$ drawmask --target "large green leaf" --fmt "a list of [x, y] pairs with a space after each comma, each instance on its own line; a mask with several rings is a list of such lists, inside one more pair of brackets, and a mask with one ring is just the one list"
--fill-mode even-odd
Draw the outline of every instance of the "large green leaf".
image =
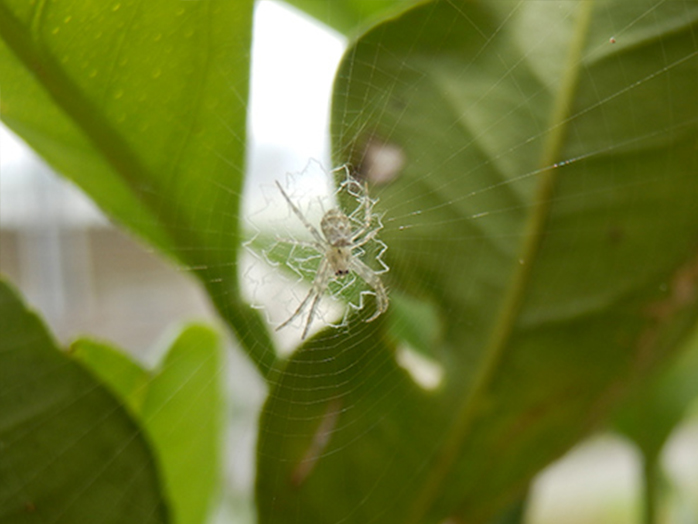
[[95, 373], [123, 399], [138, 419], [153, 445], [162, 466], [163, 482], [171, 501], [173, 522], [181, 524], [199, 524], [204, 523], [219, 489], [223, 426], [222, 355], [216, 334], [204, 326], [192, 325], [185, 329], [168, 348], [167, 352], [155, 371], [150, 373], [144, 370], [123, 353], [105, 344], [89, 340], [80, 340], [73, 345], [73, 355]]
[[260, 319], [240, 301], [237, 291], [237, 252], [239, 244], [239, 210], [243, 176], [252, 0], [187, 2], [163, 0], [118, 0], [106, 2], [27, 2], [23, 0], [1, 0], [0, 5], [0, 78], [2, 94], [1, 119], [62, 173], [80, 186], [111, 216], [186, 266], [202, 280], [219, 310], [234, 329], [264, 374], [273, 365], [274, 355]]
[[388, 287], [436, 306], [443, 325], [432, 351], [445, 370], [442, 388], [423, 392], [395, 362], [396, 342], [384, 332], [384, 318], [369, 325], [355, 323], [347, 336], [331, 332], [311, 341], [292, 359], [266, 403], [260, 431], [258, 501], [262, 522], [359, 522], [485, 522], [521, 494], [530, 478], [603, 418], [616, 397], [674, 351], [696, 320], [696, 264], [698, 229], [698, 151], [696, 147], [698, 120], [698, 4], [692, 2], [547, 1], [535, 2], [427, 2], [369, 31], [349, 49], [336, 79], [332, 129], [337, 164], [349, 161], [370, 184], [384, 216]]
[[140, 428], [116, 398], [90, 374], [60, 351], [38, 318], [23, 305], [11, 289], [0, 282], [0, 441], [2, 445], [0, 456], [0, 522], [9, 524], [32, 523], [78, 524], [157, 523], [169, 522], [167, 508], [159, 484], [156, 462]]

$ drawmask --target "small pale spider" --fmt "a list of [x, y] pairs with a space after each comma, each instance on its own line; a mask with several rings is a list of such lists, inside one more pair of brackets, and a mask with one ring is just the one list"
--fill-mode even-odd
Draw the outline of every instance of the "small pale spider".
[[310, 290], [293, 314], [289, 318], [276, 328], [277, 331], [285, 327], [303, 313], [309, 303], [310, 309], [301, 339], [305, 339], [316, 313], [319, 302], [333, 279], [347, 275], [351, 272], [355, 273], [374, 290], [376, 298], [376, 311], [366, 322], [374, 320], [388, 308], [388, 299], [386, 290], [378, 274], [358, 258], [353, 252], [374, 239], [381, 227], [380, 224], [372, 226], [373, 218], [372, 209], [373, 201], [368, 197], [367, 189], [354, 180], [348, 179], [348, 183], [356, 185], [360, 188], [360, 203], [364, 218], [359, 228], [352, 229], [352, 220], [341, 210], [334, 208], [326, 212], [319, 223], [322, 234], [310, 224], [298, 207], [294, 204], [278, 182], [275, 183], [292, 211], [300, 220], [315, 239], [311, 242], [302, 242], [294, 240], [281, 240], [284, 242], [312, 248], [322, 256]]

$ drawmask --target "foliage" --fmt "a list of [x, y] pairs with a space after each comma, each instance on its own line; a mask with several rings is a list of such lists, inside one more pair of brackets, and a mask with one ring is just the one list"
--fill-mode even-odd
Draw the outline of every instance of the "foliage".
[[[670, 354], [695, 321], [695, 294], [676, 287], [696, 288], [692, 270], [696, 253], [695, 176], [695, 60], [681, 61], [694, 50], [696, 8], [673, 5], [655, 9], [656, 18], [640, 21], [622, 40], [611, 44], [612, 27], [621, 27], [648, 10], [649, 3], [636, 4], [633, 11], [624, 3], [562, 3], [553, 14], [546, 3], [457, 5], [451, 2], [426, 3], [365, 33], [348, 51], [335, 82], [332, 131], [337, 162], [348, 159], [369, 180], [377, 181], [373, 193], [395, 217], [409, 217], [409, 222], [394, 221], [383, 230], [391, 289], [431, 299], [449, 320], [434, 353], [441, 355], [446, 385], [436, 394], [420, 391], [400, 373], [391, 356], [396, 349], [385, 341], [381, 324], [353, 331], [342, 342], [321, 338], [294, 355], [286, 374], [291, 389], [281, 377], [266, 406], [262, 433], [278, 436], [280, 419], [296, 421], [284, 436], [260, 441], [259, 493], [264, 520], [278, 522], [292, 509], [310, 508], [306, 522], [331, 521], [343, 516], [360, 522], [391, 507], [383, 522], [435, 522], [450, 516], [469, 522], [483, 521], [538, 471], [601, 420], [619, 388], [625, 388]], [[313, 435], [328, 417], [335, 417], [331, 439], [303, 486], [283, 483], [308, 451]], [[389, 147], [403, 152], [405, 168], [383, 186], [371, 163], [374, 150]], [[671, 64], [672, 98], [664, 98], [661, 110], [643, 101], [660, 99], [667, 85], [654, 74]], [[347, 381], [332, 388], [325, 381], [339, 371], [327, 369], [343, 358], [352, 359], [337, 368], [353, 370]], [[477, 31], [452, 31], [454, 19], [469, 23]], [[411, 451], [395, 460], [394, 451], [407, 438]], [[427, 19], [430, 31], [409, 31]], [[341, 508], [327, 502], [342, 498]]]
[[82, 522], [115, 523], [128, 522], [159, 523], [167, 521], [167, 504], [158, 480], [159, 476], [149, 444], [137, 423], [103, 385], [58, 349], [38, 317], [22, 304], [12, 289], [2, 283], [0, 287], [0, 338], [2, 345], [0, 372], [1, 393], [0, 398], [2, 456], [0, 463], [0, 521], [16, 523], [54, 522], [63, 524]]
[[[287, 361], [277, 354], [266, 324], [240, 297], [237, 277], [252, 13], [252, 0], [184, 2], [162, 0], [69, 3], [0, 0], [0, 69], [3, 121], [113, 218], [196, 276], [218, 311], [271, 388], [259, 425], [257, 496], [259, 522], [415, 522], [517, 520], [532, 476], [607, 418], [622, 392], [631, 394], [616, 423], [655, 456], [695, 393], [689, 386], [674, 397], [672, 383], [690, 384], [693, 373], [652, 378], [685, 344], [697, 318], [696, 113], [698, 5], [690, 2], [468, 2], [464, 1], [378, 2], [371, 0], [290, 2], [349, 34], [368, 29], [352, 41], [335, 80], [331, 127], [336, 164], [351, 162], [392, 217], [381, 234], [391, 270], [385, 277], [398, 306], [368, 325], [359, 311], [340, 335], [329, 329], [308, 340]], [[202, 522], [219, 483], [220, 400], [215, 379], [222, 372], [214, 335], [202, 326], [186, 329], [174, 343], [160, 371], [145, 371], [108, 344], [79, 340], [71, 357], [61, 353], [39, 322], [6, 286], [2, 288], [0, 405], [0, 475], [0, 521], [39, 522], [48, 513], [54, 522]], [[396, 355], [406, 345], [436, 360], [445, 372], [442, 386], [434, 391], [423, 390], [397, 362]], [[386, 178], [374, 158], [387, 148], [401, 153], [404, 163]], [[656, 434], [632, 411], [639, 406], [664, 421]]]
[[265, 374], [271, 368], [274, 356], [262, 322], [238, 297], [237, 250], [239, 243], [239, 208], [243, 177], [246, 107], [251, 30], [252, 0], [229, 2], [136, 2], [42, 3], [35, 10], [24, 0], [0, 1], [0, 77], [2, 81], [2, 120], [56, 168], [80, 186], [107, 214], [186, 267], [202, 282], [221, 314], [239, 334], [239, 339]]
[[223, 415], [222, 380], [223, 361], [216, 334], [205, 326], [191, 325], [180, 332], [174, 340], [166, 344], [167, 351], [154, 371], [145, 370], [127, 356], [124, 351], [96, 341], [84, 339], [76, 341], [71, 347], [71, 355], [102, 380], [118, 398], [122, 400], [154, 446], [173, 521], [182, 524], [193, 524], [205, 522], [217, 493], [221, 475]]
[[193, 325], [182, 331], [168, 347], [165, 357], [156, 372], [149, 372], [131, 360], [122, 351], [96, 341], [78, 340], [67, 354], [60, 351], [34, 313], [27, 310], [10, 287], [0, 283], [0, 337], [3, 341], [0, 411], [4, 414], [1, 436], [5, 449], [0, 471], [4, 481], [0, 493], [0, 521], [5, 522], [169, 522], [196, 524], [206, 521], [220, 477], [222, 415], [221, 354], [216, 334], [207, 328]]

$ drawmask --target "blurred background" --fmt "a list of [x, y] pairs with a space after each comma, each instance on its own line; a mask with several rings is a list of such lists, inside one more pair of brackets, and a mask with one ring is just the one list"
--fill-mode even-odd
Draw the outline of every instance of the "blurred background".
[[[110, 341], [132, 351], [137, 358], [148, 363], [158, 340], [179, 322], [197, 319], [218, 323], [206, 299], [186, 270], [179, 270], [110, 223], [78, 189], [51, 171], [34, 153], [2, 127], [0, 137], [0, 270], [19, 288], [27, 301], [42, 314], [63, 345], [84, 333]], [[285, 173], [303, 171], [310, 158], [325, 162], [328, 157], [327, 119], [333, 75], [346, 44], [344, 38], [285, 5], [265, 0], [258, 2], [255, 18], [249, 127], [250, 143], [244, 213], [249, 213], [265, 204], [260, 189]], [[640, 517], [641, 470], [638, 453], [621, 438], [604, 433], [586, 441], [541, 475], [535, 485], [528, 522], [532, 524], [562, 522], [569, 524], [638, 522]], [[230, 376], [228, 381], [232, 416], [229, 433], [229, 466], [226, 473], [230, 489], [216, 519], [222, 522], [251, 522], [256, 417], [266, 389], [241, 352], [228, 351]], [[665, 466], [676, 492], [668, 522], [698, 523], [698, 424], [689, 421], [675, 434], [665, 453]]]

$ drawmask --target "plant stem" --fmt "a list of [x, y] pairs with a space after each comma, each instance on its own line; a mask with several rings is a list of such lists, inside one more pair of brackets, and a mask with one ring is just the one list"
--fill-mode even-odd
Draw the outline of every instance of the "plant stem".
[[643, 524], [657, 524], [657, 510], [659, 494], [659, 478], [660, 472], [659, 457], [657, 453], [643, 454], [643, 479], [644, 483], [643, 502]]

